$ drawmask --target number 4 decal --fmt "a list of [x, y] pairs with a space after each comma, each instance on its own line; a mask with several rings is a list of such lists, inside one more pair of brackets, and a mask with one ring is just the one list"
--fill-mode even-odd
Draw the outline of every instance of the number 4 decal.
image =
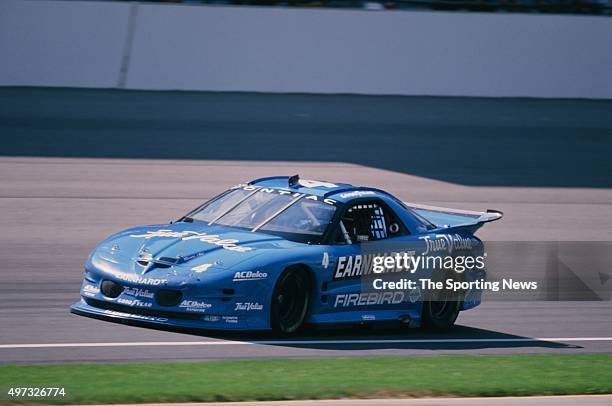
[[329, 182], [319, 181], [317, 180], [301, 179], [297, 182], [302, 186], [310, 188], [324, 187], [325, 188], [333, 188], [337, 187], [337, 185]]
[[322, 261], [321, 265], [326, 269], [328, 268], [329, 264], [329, 255], [326, 251], [323, 255]]

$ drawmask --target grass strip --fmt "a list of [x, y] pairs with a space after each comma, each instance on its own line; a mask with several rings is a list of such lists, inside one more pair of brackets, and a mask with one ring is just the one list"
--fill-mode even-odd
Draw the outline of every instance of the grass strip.
[[0, 366], [0, 399], [6, 400], [9, 387], [66, 387], [66, 398], [19, 399], [26, 403], [120, 403], [313, 399], [349, 397], [354, 398], [432, 396], [505, 396], [595, 394], [612, 393], [612, 354], [585, 354], [579, 355], [443, 356], [429, 357], [381, 357], [241, 360], [196, 362], [169, 362], [94, 364], [67, 364], [16, 366], [12, 365]]

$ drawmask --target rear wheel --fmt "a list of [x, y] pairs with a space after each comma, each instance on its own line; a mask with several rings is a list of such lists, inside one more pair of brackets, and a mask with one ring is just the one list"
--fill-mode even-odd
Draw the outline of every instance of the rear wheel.
[[310, 300], [310, 279], [307, 271], [302, 268], [295, 267], [287, 269], [281, 276], [277, 282], [273, 292], [271, 310], [271, 324], [274, 331], [284, 334], [288, 334], [296, 332], [303, 326], [306, 316]]
[[[424, 329], [432, 331], [444, 331], [450, 329], [454, 324], [457, 318], [461, 308], [463, 297], [463, 291], [454, 291], [450, 289], [433, 290], [427, 294], [429, 299], [423, 302], [422, 319]], [[443, 278], [435, 278], [442, 281], [451, 278], [453, 274], [457, 280], [457, 274], [452, 271], [449, 273], [443, 273]]]

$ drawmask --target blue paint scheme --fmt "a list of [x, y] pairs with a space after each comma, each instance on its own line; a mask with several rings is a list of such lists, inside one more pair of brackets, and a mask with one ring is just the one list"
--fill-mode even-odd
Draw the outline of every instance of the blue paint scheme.
[[[360, 293], [361, 277], [333, 280], [339, 258], [377, 252], [376, 244], [410, 245], [420, 252], [427, 248], [422, 237], [448, 235], [469, 238], [478, 244], [469, 252], [483, 251], [482, 242], [472, 235], [485, 222], [477, 215], [459, 214], [447, 211], [410, 208], [388, 193], [377, 189], [341, 184], [319, 186], [306, 182], [289, 188], [288, 177], [272, 177], [249, 182], [250, 186], [278, 189], [330, 199], [337, 209], [329, 228], [337, 227], [340, 214], [355, 203], [375, 200], [390, 209], [403, 224], [406, 234], [381, 241], [356, 244], [334, 244], [327, 232], [320, 244], [296, 242], [277, 234], [241, 229], [198, 221], [184, 221], [131, 228], [112, 235], [100, 243], [90, 255], [86, 263], [80, 301], [70, 307], [74, 313], [98, 318], [132, 320], [162, 326], [208, 329], [237, 330], [264, 330], [270, 328], [270, 306], [275, 283], [283, 271], [293, 265], [305, 266], [311, 274], [313, 288], [307, 321], [312, 323], [329, 324], [409, 319], [411, 327], [420, 325], [422, 302], [419, 298], [396, 304], [334, 306], [337, 295]], [[176, 306], [160, 306], [152, 296], [161, 290], [181, 291], [182, 297]], [[124, 289], [117, 298], [106, 297], [100, 290], [101, 283], [106, 280], [116, 282]], [[469, 291], [463, 304], [463, 309], [475, 308], [480, 302], [481, 291]], [[484, 271], [465, 273], [467, 279], [487, 278]], [[389, 245], [381, 245], [382, 253]], [[325, 266], [326, 256], [330, 262]]]

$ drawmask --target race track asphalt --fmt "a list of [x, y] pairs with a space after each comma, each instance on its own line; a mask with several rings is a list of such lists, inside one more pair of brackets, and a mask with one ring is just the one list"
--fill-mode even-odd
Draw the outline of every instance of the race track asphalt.
[[496, 208], [505, 212], [504, 220], [485, 226], [478, 235], [486, 241], [508, 242], [569, 241], [612, 241], [612, 102], [595, 101], [511, 99], [507, 100], [424, 98], [91, 91], [59, 89], [0, 89], [0, 363], [11, 363], [175, 359], [186, 360], [265, 357], [396, 355], [612, 352], [612, 287], [603, 282], [595, 293], [602, 300], [560, 301], [488, 301], [478, 308], [461, 314], [455, 331], [434, 336], [417, 331], [359, 330], [322, 330], [285, 340], [263, 334], [220, 335], [168, 332], [102, 322], [69, 314], [68, 306], [77, 300], [83, 264], [90, 250], [107, 235], [130, 226], [174, 220], [229, 185], [262, 176], [299, 173], [302, 177], [357, 183], [389, 190], [404, 200], [468, 209]]

